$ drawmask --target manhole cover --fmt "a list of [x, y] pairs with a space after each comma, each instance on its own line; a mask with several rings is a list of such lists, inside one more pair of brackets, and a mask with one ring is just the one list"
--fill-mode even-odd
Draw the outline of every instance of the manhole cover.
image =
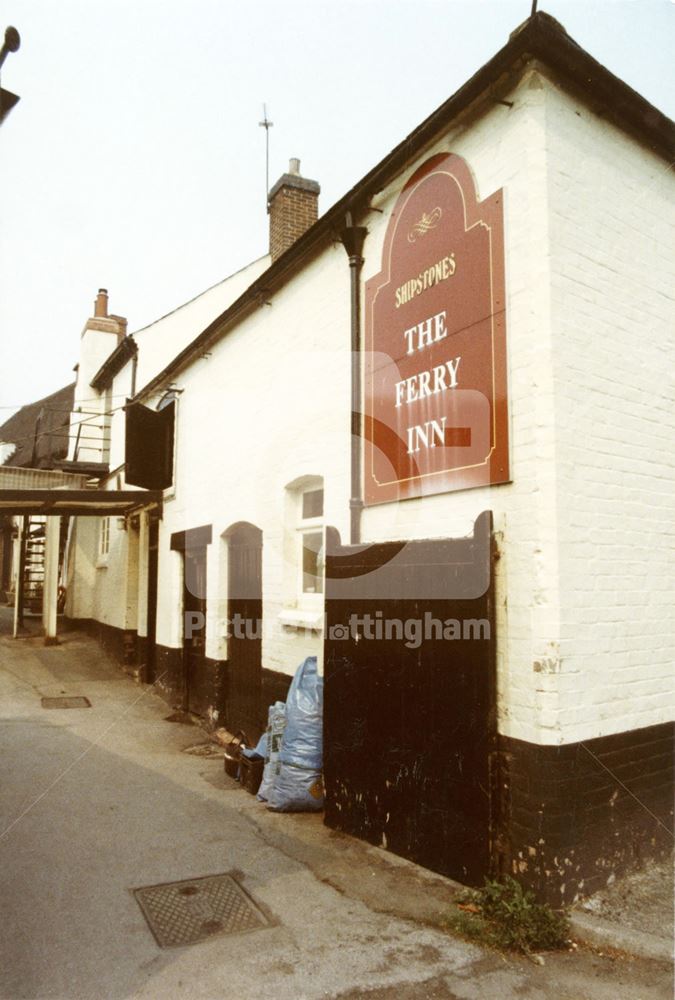
[[60, 696], [56, 697], [42, 697], [41, 702], [43, 708], [48, 709], [57, 709], [86, 708], [91, 707], [90, 701], [84, 696]]
[[159, 946], [163, 948], [188, 945], [218, 934], [248, 932], [268, 926], [268, 921], [232, 876], [225, 874], [136, 889], [134, 895]]

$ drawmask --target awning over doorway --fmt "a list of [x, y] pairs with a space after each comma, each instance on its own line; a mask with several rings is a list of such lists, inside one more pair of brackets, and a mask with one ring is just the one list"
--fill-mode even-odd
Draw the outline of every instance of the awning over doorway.
[[45, 488], [47, 489], [0, 489], [0, 514], [15, 516], [25, 515], [122, 516], [153, 506], [162, 506], [163, 490], [118, 490]]

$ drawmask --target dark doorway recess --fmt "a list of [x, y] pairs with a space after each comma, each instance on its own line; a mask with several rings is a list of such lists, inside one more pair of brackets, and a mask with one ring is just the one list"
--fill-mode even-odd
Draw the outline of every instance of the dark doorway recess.
[[206, 636], [206, 582], [207, 550], [205, 546], [197, 548], [188, 548], [183, 553], [184, 565], [183, 616], [183, 711], [202, 715], [204, 708], [199, 697], [200, 683], [206, 674], [205, 648]]
[[467, 884], [480, 884], [490, 870], [491, 832], [496, 821], [491, 809], [490, 766], [496, 740], [492, 514], [481, 513], [470, 537], [343, 547], [335, 528], [327, 531], [324, 759], [326, 823]]
[[154, 683], [156, 676], [156, 633], [157, 611], [158, 559], [158, 548], [159, 526], [157, 519], [152, 519], [149, 525], [148, 538], [148, 567], [147, 590], [147, 629], [145, 657], [145, 670], [144, 679], [146, 683]]
[[232, 731], [244, 730], [251, 741], [258, 739], [265, 721], [261, 718], [262, 646], [262, 531], [248, 522], [238, 522], [225, 533], [228, 545], [227, 563], [228, 569], [228, 611], [229, 631], [227, 660], [228, 672], [227, 726]]
[[207, 573], [207, 547], [212, 541], [212, 525], [204, 525], [171, 534], [170, 549], [181, 553], [183, 560], [183, 617], [182, 684], [181, 711], [203, 716], [207, 714], [209, 705], [208, 686], [209, 673], [205, 654], [207, 605], [206, 579]]

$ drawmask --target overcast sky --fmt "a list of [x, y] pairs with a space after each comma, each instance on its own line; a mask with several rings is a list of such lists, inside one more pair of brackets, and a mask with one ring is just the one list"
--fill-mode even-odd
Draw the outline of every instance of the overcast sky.
[[[0, 423], [15, 406], [40, 398], [71, 380], [81, 332], [99, 286], [109, 288], [111, 311], [128, 317], [130, 332], [153, 320], [267, 251], [264, 130], [258, 127], [265, 101], [272, 121], [270, 184], [286, 169], [291, 156], [301, 157], [303, 174], [320, 182], [322, 213], [505, 43], [510, 32], [530, 14], [529, 0], [117, 0], [5, 0], [0, 31], [12, 23], [22, 35], [21, 51], [6, 58], [1, 84], [22, 98], [0, 131], [0, 330], [1, 334]], [[555, 16], [585, 49], [669, 116], [675, 117], [672, 54], [675, 50], [675, 3], [665, 0], [540, 0], [539, 8]]]

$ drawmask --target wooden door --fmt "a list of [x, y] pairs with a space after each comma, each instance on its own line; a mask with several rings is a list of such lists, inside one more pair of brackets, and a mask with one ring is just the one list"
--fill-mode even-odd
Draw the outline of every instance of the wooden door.
[[145, 673], [144, 680], [148, 683], [154, 683], [156, 676], [156, 632], [157, 610], [158, 558], [158, 547], [159, 525], [155, 519], [149, 524], [148, 539], [148, 567], [147, 590], [147, 633], [146, 640]]
[[334, 528], [327, 532], [324, 736], [324, 775], [326, 787], [326, 823], [465, 883], [480, 884], [489, 871], [496, 819], [491, 798], [491, 759], [496, 740], [494, 615], [491, 513], [479, 516], [472, 537], [342, 546]]
[[228, 619], [230, 623], [228, 643], [228, 693], [226, 714], [228, 729], [234, 732], [243, 729], [251, 741], [257, 740], [265, 724], [264, 708], [261, 704], [262, 602], [262, 531], [250, 524], [242, 523], [234, 527], [228, 535]]
[[184, 678], [183, 709], [200, 715], [200, 706], [198, 694], [206, 670], [205, 655], [206, 625], [206, 546], [184, 551], [183, 652]]

